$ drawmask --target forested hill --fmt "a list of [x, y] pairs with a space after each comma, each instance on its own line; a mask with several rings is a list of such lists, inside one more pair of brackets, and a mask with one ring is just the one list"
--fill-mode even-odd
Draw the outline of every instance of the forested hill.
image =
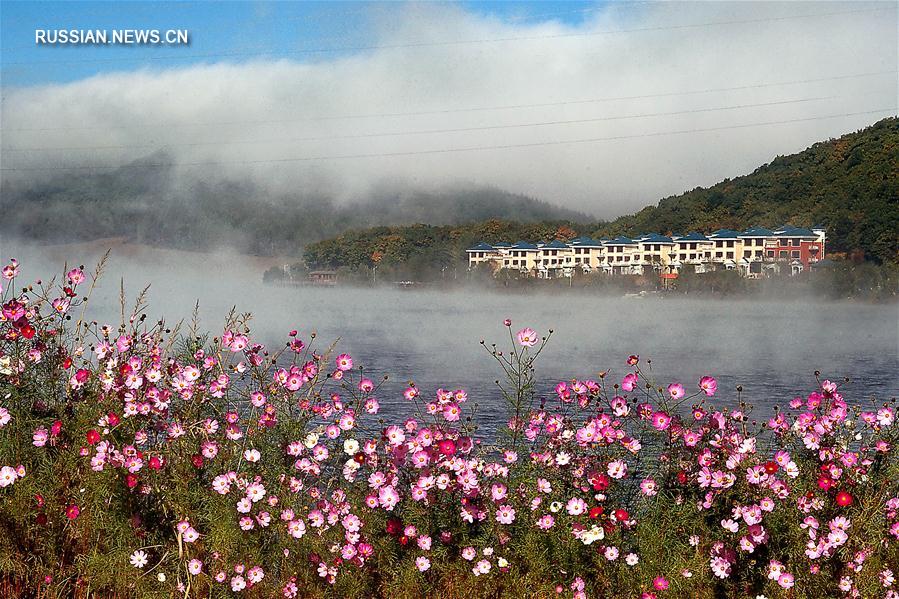
[[870, 259], [895, 261], [899, 250], [899, 118], [886, 118], [863, 130], [816, 144], [797, 154], [778, 157], [747, 175], [723, 181], [709, 188], [698, 188], [679, 195], [662, 199], [657, 206], [650, 206], [633, 215], [622, 217], [594, 232], [601, 235], [628, 234], [649, 231], [664, 233], [685, 233], [692, 230], [709, 231], [725, 228], [740, 230], [755, 224], [771, 228], [785, 223], [799, 226], [824, 225], [828, 231], [828, 251], [849, 252], [860, 249]]
[[412, 273], [462, 260], [464, 249], [478, 241], [548, 240], [587, 233], [595, 238], [651, 232], [685, 234], [693, 230], [708, 232], [723, 228], [742, 230], [753, 225], [772, 227], [787, 224], [798, 226], [824, 225], [828, 232], [827, 253], [846, 252], [880, 262], [896, 262], [899, 257], [899, 118], [888, 118], [860, 131], [813, 145], [800, 153], [779, 157], [749, 174], [667, 198], [632, 215], [624, 216], [606, 224], [573, 220], [526, 224], [496, 220], [453, 227], [415, 226], [357, 230], [307, 247], [305, 257], [310, 266], [351, 267], [370, 265], [373, 254], [383, 264], [410, 265]]
[[[116, 237], [132, 242], [184, 249], [211, 249], [227, 245], [254, 255], [293, 255], [308, 243], [330, 237], [352, 228], [425, 222], [433, 224], [456, 224], [481, 221], [513, 214], [525, 222], [565, 219], [584, 220], [586, 215], [536, 199], [490, 187], [461, 184], [434, 191], [415, 189], [399, 185], [378, 187], [358, 199], [337, 201], [325, 194], [299, 190], [275, 195], [249, 182], [212, 179], [187, 181], [176, 175], [174, 166], [142, 168], [139, 160], [125, 168], [97, 173], [71, 172], [40, 183], [4, 181], [0, 196], [0, 238], [5, 234], [51, 243], [60, 243]], [[173, 163], [173, 159], [160, 151], [144, 159], [149, 165]]]

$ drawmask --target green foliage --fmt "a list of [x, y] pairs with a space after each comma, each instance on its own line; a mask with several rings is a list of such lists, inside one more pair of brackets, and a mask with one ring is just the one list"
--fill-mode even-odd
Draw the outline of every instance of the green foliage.
[[567, 228], [578, 225], [571, 221], [548, 221], [535, 223], [493, 220], [455, 226], [436, 226], [420, 224], [408, 226], [382, 227], [349, 231], [337, 237], [308, 245], [304, 253], [305, 262], [313, 267], [329, 267], [370, 268], [377, 264], [378, 268], [393, 269], [398, 272], [407, 272], [420, 280], [440, 277], [442, 268], [468, 268], [465, 250], [481, 240], [490, 243], [522, 239], [538, 241], [550, 241]]

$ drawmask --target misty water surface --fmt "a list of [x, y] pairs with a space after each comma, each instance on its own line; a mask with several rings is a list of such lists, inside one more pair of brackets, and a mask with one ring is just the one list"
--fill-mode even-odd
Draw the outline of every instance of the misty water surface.
[[[96, 321], [119, 323], [119, 279], [124, 276], [126, 291], [131, 299], [149, 282], [149, 316], [173, 322], [190, 317], [195, 301], [200, 300], [202, 327], [217, 335], [230, 308], [253, 312], [254, 338], [273, 348], [285, 343], [288, 330], [297, 329], [305, 340], [315, 330], [319, 350], [340, 337], [339, 348], [352, 354], [373, 379], [384, 373], [390, 377], [378, 396], [386, 413], [403, 403], [401, 392], [411, 379], [428, 395], [438, 387], [465, 388], [482, 413], [497, 419], [502, 402], [493, 382], [502, 373], [479, 342], [508, 343], [508, 333], [501, 321], [511, 317], [514, 330], [528, 325], [543, 333], [552, 327], [554, 334], [537, 367], [545, 393], [559, 380], [595, 377], [600, 370], [611, 370], [616, 382], [625, 371], [624, 361], [630, 353], [650, 360], [659, 385], [678, 380], [693, 389], [700, 376], [709, 374], [719, 378], [719, 400], [733, 405], [737, 400], [736, 385], [743, 385], [743, 396], [762, 416], [774, 405], [815, 389], [814, 370], [834, 380], [852, 379], [843, 392], [849, 398], [874, 396], [883, 401], [895, 396], [899, 387], [899, 312], [896, 305], [820, 302], [736, 301], [678, 298], [618, 298], [566, 292], [534, 295], [508, 294], [475, 289], [444, 292], [434, 290], [406, 291], [389, 288], [285, 288], [262, 285], [262, 268], [243, 258], [226, 254], [207, 255], [140, 249], [115, 254], [88, 311]], [[23, 281], [59, 271], [67, 252], [50, 252], [6, 243], [2, 253], [17, 256], [23, 264]], [[87, 252], [78, 258], [89, 266], [95, 254]]]

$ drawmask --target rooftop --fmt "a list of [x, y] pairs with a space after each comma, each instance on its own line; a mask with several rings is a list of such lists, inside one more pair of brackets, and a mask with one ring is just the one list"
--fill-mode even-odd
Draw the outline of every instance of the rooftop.
[[582, 236], [571, 240], [570, 244], [572, 245], [583, 246], [600, 247], [603, 243], [594, 239], [588, 236]]
[[810, 230], [805, 228], [801, 228], [789, 225], [784, 225], [776, 230], [774, 233], [775, 236], [780, 237], [788, 236], [789, 237], [808, 237], [817, 238], [817, 235]]
[[623, 236], [618, 236], [620, 237], [604, 242], [608, 245], [635, 245], [636, 243], [635, 241], [627, 237]]
[[495, 249], [494, 247], [484, 242], [480, 242], [474, 246], [470, 247], [467, 251], [494, 251]]
[[739, 234], [742, 237], [769, 237], [774, 235], [773, 231], [759, 226], [754, 226]]
[[649, 234], [645, 235], [640, 239], [641, 242], [648, 243], [663, 243], [668, 244], [673, 243], [672, 238], [670, 237], [654, 233]]
[[676, 240], [680, 242], [685, 241], [689, 242], [692, 241], [708, 241], [708, 238], [704, 235], [700, 233], [696, 232], [692, 232]]

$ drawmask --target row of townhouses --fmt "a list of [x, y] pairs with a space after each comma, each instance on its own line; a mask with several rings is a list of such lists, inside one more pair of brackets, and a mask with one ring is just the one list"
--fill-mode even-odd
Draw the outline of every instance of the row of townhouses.
[[824, 258], [826, 233], [822, 227], [804, 228], [785, 226], [772, 230], [755, 226], [742, 232], [723, 229], [707, 235], [694, 232], [681, 236], [648, 234], [632, 238], [624, 237], [596, 239], [581, 237], [565, 242], [557, 240], [546, 243], [517, 242], [489, 244], [481, 242], [467, 250], [469, 268], [488, 266], [495, 271], [506, 269], [527, 276], [550, 278], [573, 275], [578, 268], [584, 273], [599, 272], [610, 274], [639, 275], [657, 273], [664, 278], [673, 278], [685, 267], [700, 273], [715, 270], [737, 270], [745, 276], [756, 277], [772, 272], [800, 273]]

